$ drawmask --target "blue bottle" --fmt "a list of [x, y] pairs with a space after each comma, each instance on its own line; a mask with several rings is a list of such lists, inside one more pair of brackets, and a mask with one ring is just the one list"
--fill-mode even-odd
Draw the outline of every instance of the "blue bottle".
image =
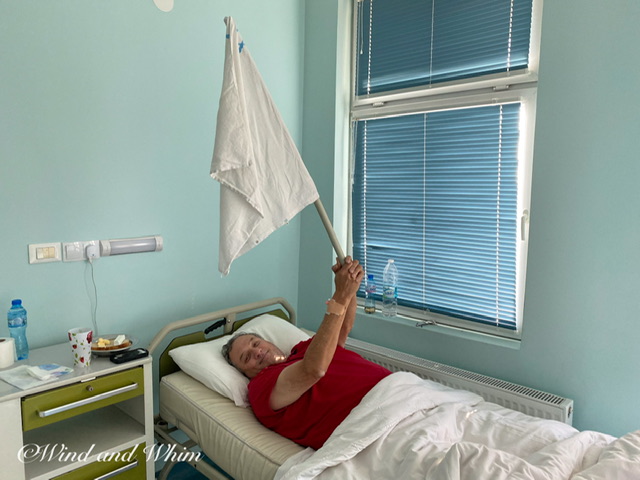
[[376, 286], [373, 274], [368, 274], [366, 283], [365, 288], [365, 295], [364, 312], [368, 314], [372, 314], [376, 312], [375, 300], [374, 296], [376, 292]]
[[26, 336], [27, 320], [27, 314], [26, 309], [22, 306], [22, 302], [19, 298], [12, 300], [12, 306], [8, 313], [8, 324], [10, 335], [14, 340], [17, 360], [23, 360], [28, 358], [29, 352], [29, 348]]

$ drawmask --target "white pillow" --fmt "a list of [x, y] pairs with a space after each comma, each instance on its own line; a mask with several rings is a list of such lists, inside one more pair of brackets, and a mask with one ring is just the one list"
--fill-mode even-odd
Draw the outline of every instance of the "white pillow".
[[[232, 337], [226, 336], [215, 340], [179, 347], [170, 351], [169, 355], [183, 371], [206, 386], [233, 401], [237, 406], [248, 407], [248, 387], [249, 379], [228, 363], [224, 358], [221, 352], [222, 347]], [[271, 314], [264, 314], [253, 319], [241, 327], [237, 332], [247, 332], [256, 333], [275, 345], [286, 354], [298, 343], [311, 337], [287, 321]]]

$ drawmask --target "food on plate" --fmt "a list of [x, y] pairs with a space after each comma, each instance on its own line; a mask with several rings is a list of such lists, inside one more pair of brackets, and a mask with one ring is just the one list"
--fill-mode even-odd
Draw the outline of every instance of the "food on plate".
[[125, 335], [119, 335], [114, 338], [105, 338], [101, 337], [92, 343], [92, 350], [111, 350], [124, 348], [130, 346], [131, 342]]

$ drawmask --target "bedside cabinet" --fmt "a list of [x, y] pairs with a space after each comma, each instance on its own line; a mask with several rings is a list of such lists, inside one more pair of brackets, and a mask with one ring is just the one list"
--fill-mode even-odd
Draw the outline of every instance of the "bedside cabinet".
[[[93, 356], [90, 367], [80, 367], [52, 382], [26, 390], [21, 390], [0, 380], [0, 421], [3, 425], [0, 440], [0, 461], [4, 478], [19, 480], [77, 479], [150, 480], [154, 479], [153, 436], [153, 405], [151, 371], [151, 356], [118, 365], [111, 363], [109, 358]], [[73, 364], [69, 344], [65, 343], [30, 351], [29, 360], [18, 362], [10, 368], [23, 364], [34, 365], [53, 363], [69, 366]]]

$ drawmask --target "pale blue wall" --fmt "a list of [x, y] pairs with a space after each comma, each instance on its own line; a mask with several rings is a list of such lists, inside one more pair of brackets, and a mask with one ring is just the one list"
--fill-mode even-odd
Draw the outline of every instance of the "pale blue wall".
[[[277, 5], [261, 0], [176, 0], [173, 12], [163, 13], [149, 0], [0, 0], [0, 308], [9, 309], [11, 298], [22, 297], [29, 312], [28, 337], [33, 348], [63, 341], [68, 328], [91, 324], [90, 273], [85, 263], [27, 264], [28, 243], [80, 241], [157, 234], [164, 236], [165, 248], [163, 252], [105, 258], [94, 263], [98, 295], [98, 322], [102, 332], [125, 332], [138, 336], [144, 345], [168, 321], [273, 296], [284, 296], [296, 303], [298, 278], [299, 219], [278, 231], [260, 246], [234, 263], [230, 275], [223, 279], [218, 272], [218, 185], [209, 176], [224, 56], [225, 16], [232, 14], [295, 140], [300, 142], [302, 114], [303, 6], [299, 0], [277, 0]], [[0, 336], [8, 335], [6, 321], [0, 321]]]
[[[640, 376], [640, 300], [640, 198], [637, 187], [640, 176], [640, 89], [640, 58], [634, 50], [640, 42], [640, 4], [634, 0], [602, 2], [567, 1], [545, 1], [544, 10], [531, 214], [530, 243], [523, 338], [519, 350], [389, 322], [377, 317], [360, 315], [352, 336], [451, 364], [574, 398], [576, 406], [574, 424], [581, 429], [594, 429], [617, 435], [640, 428]], [[336, 27], [346, 5], [342, 0], [307, 1], [303, 146], [304, 155], [326, 204], [332, 204], [336, 144], [330, 140], [343, 101], [336, 94], [336, 59], [345, 31]], [[299, 302], [301, 322], [315, 328], [332, 278], [328, 268], [332, 253], [313, 211], [306, 210], [303, 215], [301, 238], [301, 284]]]

